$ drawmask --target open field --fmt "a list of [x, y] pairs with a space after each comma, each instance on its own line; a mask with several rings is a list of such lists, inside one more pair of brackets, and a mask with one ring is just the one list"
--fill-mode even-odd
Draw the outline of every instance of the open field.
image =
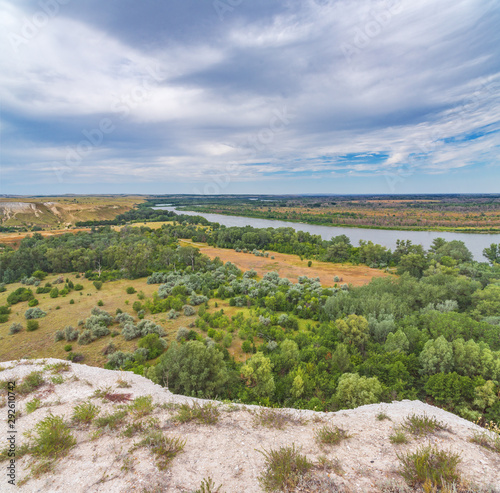
[[[17, 248], [23, 239], [28, 236], [32, 236], [34, 232], [19, 232], [17, 233], [0, 233], [0, 244], [4, 244]], [[47, 230], [35, 232], [42, 235], [43, 237], [58, 236], [69, 233], [74, 234], [80, 232], [90, 232], [90, 228], [72, 228], [74, 229], [69, 229]]]
[[43, 228], [51, 228], [64, 227], [74, 224], [78, 221], [97, 220], [109, 220], [133, 208], [147, 199], [137, 196], [68, 196], [64, 197], [38, 197], [0, 198], [0, 226], [26, 227], [39, 226]]
[[[23, 358], [39, 358], [52, 357], [65, 359], [67, 355], [63, 348], [68, 343], [65, 341], [55, 342], [54, 337], [56, 332], [70, 325], [78, 329], [78, 320], [85, 320], [100, 299], [104, 304], [101, 308], [114, 315], [117, 308], [135, 316], [132, 305], [138, 299], [137, 295], [141, 290], [148, 299], [158, 288], [158, 284], [148, 285], [145, 278], [133, 280], [121, 280], [104, 283], [100, 291], [96, 290], [92, 283], [84, 278], [78, 278], [73, 274], [64, 274], [64, 277], [84, 286], [83, 291], [73, 291], [64, 297], [50, 298], [49, 294], [34, 294], [39, 303], [38, 307], [47, 312], [47, 316], [38, 319], [40, 328], [32, 332], [27, 332], [24, 314], [28, 307], [28, 302], [23, 302], [12, 305], [12, 311], [7, 322], [0, 325], [0, 361]], [[121, 351], [134, 351], [137, 347], [138, 338], [128, 342], [121, 336], [114, 337], [110, 335], [98, 339], [88, 345], [79, 345], [76, 340], [70, 343], [73, 347], [72, 351], [82, 353], [85, 357], [84, 364], [103, 367], [108, 359], [101, 351], [111, 342]], [[187, 317], [180, 314], [176, 320], [168, 320], [166, 313], [147, 314], [146, 319], [151, 320], [164, 328], [167, 334], [166, 339], [170, 342], [175, 339], [179, 327], [187, 327], [196, 320], [196, 316]], [[247, 316], [249, 309], [230, 307], [228, 300], [210, 300], [208, 313], [223, 309], [229, 317], [239, 311], [243, 311]], [[232, 345], [227, 349], [238, 361], [245, 360], [248, 356], [241, 352], [241, 340], [234, 335]], [[8, 284], [8, 290], [0, 295], [0, 306], [5, 305], [7, 296], [16, 289], [25, 286], [20, 283]], [[23, 330], [17, 334], [9, 335], [9, 327], [16, 322], [21, 323]], [[50, 275], [41, 284], [54, 281], [59, 275]], [[131, 295], [126, 293], [126, 287], [133, 286], [137, 292]], [[119, 325], [113, 325], [109, 329], [120, 331]], [[207, 335], [194, 326], [193, 329], [206, 336]], [[37, 289], [26, 285], [35, 293]], [[70, 305], [70, 299], [74, 299], [75, 303]], [[214, 307], [217, 301], [218, 308]]]
[[144, 222], [130, 223], [125, 225], [115, 226], [112, 227], [114, 230], [119, 231], [125, 227], [147, 227], [151, 229], [159, 229], [164, 225], [170, 225], [174, 223], [173, 221], [156, 221], [158, 222], [152, 221], [154, 222]]
[[298, 276], [319, 277], [322, 285], [326, 287], [332, 287], [336, 284], [333, 280], [334, 276], [339, 276], [341, 282], [358, 286], [367, 284], [375, 277], [384, 277], [392, 275], [378, 269], [374, 269], [364, 265], [356, 266], [348, 264], [342, 264], [316, 261], [312, 261], [312, 266], [308, 268], [308, 260], [300, 260], [300, 256], [273, 252], [269, 252], [269, 258], [256, 256], [250, 253], [237, 252], [231, 249], [216, 248], [200, 243], [194, 243], [188, 240], [180, 240], [181, 244], [196, 246], [204, 254], [212, 259], [218, 257], [225, 262], [230, 261], [243, 271], [254, 269], [261, 278], [266, 272], [277, 271], [281, 277], [285, 277], [294, 282], [298, 282]]

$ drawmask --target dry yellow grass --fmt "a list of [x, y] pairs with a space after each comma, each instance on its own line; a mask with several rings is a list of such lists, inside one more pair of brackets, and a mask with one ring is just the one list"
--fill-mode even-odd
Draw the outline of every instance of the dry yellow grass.
[[298, 282], [298, 276], [319, 277], [322, 285], [326, 287], [331, 287], [335, 286], [334, 276], [338, 276], [341, 280], [338, 284], [346, 283], [355, 286], [367, 285], [375, 277], [385, 277], [391, 275], [383, 271], [362, 265], [356, 266], [349, 264], [337, 264], [326, 262], [312, 261], [312, 266], [308, 268], [308, 260], [300, 260], [300, 256], [273, 252], [269, 252], [269, 257], [258, 257], [250, 253], [237, 252], [230, 249], [216, 248], [200, 243], [194, 243], [189, 240], [181, 240], [181, 244], [196, 246], [204, 254], [212, 259], [218, 257], [225, 262], [229, 261], [244, 271], [254, 269], [260, 277], [271, 271], [277, 271], [281, 277], [285, 277], [294, 282]]

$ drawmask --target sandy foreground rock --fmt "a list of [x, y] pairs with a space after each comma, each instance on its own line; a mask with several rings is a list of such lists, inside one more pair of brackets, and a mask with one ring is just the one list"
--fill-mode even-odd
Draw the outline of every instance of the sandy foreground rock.
[[[464, 478], [475, 485], [500, 491], [500, 454], [468, 441], [474, 433], [484, 431], [474, 424], [450, 413], [418, 401], [408, 401], [363, 406], [358, 409], [327, 413], [289, 409], [280, 411], [289, 421], [283, 429], [268, 428], [256, 422], [255, 416], [262, 408], [232, 404], [220, 405], [220, 420], [215, 424], [180, 423], [172, 419], [177, 413], [175, 405], [196, 402], [202, 404], [208, 402], [174, 394], [145, 378], [128, 372], [117, 372], [79, 364], [69, 364], [67, 370], [55, 375], [47, 366], [62, 361], [54, 359], [4, 362], [0, 364], [0, 380], [19, 382], [32, 371], [41, 371], [48, 383], [26, 397], [17, 396], [16, 405], [22, 416], [16, 420], [17, 447], [26, 442], [25, 433], [50, 414], [63, 417], [70, 424], [74, 406], [90, 400], [101, 408], [100, 416], [117, 410], [121, 404], [94, 396], [97, 389], [116, 394], [130, 394], [130, 400], [142, 396], [151, 396], [155, 405], [154, 412], [139, 419], [146, 424], [151, 418], [166, 436], [179, 437], [186, 441], [184, 450], [175, 457], [166, 470], [158, 470], [156, 457], [146, 448], [133, 446], [141, 440], [141, 433], [128, 437], [122, 435], [124, 428], [135, 420], [128, 414], [125, 424], [116, 430], [98, 429], [95, 425], [71, 427], [77, 443], [66, 456], [58, 460], [53, 471], [27, 480], [31, 469], [31, 457], [25, 456], [16, 460], [16, 480], [25, 484], [15, 487], [8, 484], [3, 461], [0, 491], [87, 493], [100, 492], [194, 492], [199, 489], [202, 481], [211, 478], [216, 486], [222, 485], [220, 493], [262, 492], [259, 477], [265, 469], [265, 458], [261, 452], [293, 444], [315, 464], [321, 456], [336, 462], [342, 470], [316, 468], [307, 482], [298, 491], [393, 492], [404, 491], [388, 484], [402, 484], [397, 454], [429, 444], [461, 454], [460, 470]], [[448, 429], [422, 438], [412, 437], [407, 445], [393, 445], [388, 438], [395, 427], [411, 414], [425, 414], [444, 423]], [[335, 425], [347, 431], [351, 437], [337, 445], [322, 449], [315, 440], [315, 430], [326, 424]], [[30, 414], [26, 413], [25, 405], [35, 397], [39, 398], [43, 406]], [[1, 401], [2, 422], [6, 425], [7, 409]], [[7, 445], [7, 430], [4, 425], [1, 449]], [[64, 383], [51, 383], [51, 379], [58, 375], [64, 378]], [[384, 412], [390, 419], [378, 421], [377, 414]]]

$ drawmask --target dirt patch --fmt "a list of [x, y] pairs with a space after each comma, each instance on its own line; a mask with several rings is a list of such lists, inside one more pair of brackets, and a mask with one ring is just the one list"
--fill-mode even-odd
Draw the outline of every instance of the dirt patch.
[[[180, 240], [184, 243], [190, 244], [200, 249], [201, 252], [212, 259], [218, 257], [225, 262], [229, 261], [244, 271], [254, 269], [261, 278], [266, 272], [277, 271], [281, 277], [285, 277], [294, 282], [298, 282], [298, 276], [319, 277], [322, 285], [328, 287], [332, 287], [336, 284], [346, 283], [355, 286], [361, 286], [367, 284], [375, 277], [386, 277], [392, 275], [383, 271], [365, 266], [357, 266], [315, 261], [308, 268], [308, 260], [302, 260], [296, 255], [269, 252], [269, 257], [258, 257], [250, 253], [243, 253], [228, 249], [211, 247], [205, 244], [196, 243], [186, 240]], [[341, 280], [335, 284], [334, 280], [335, 275]]]

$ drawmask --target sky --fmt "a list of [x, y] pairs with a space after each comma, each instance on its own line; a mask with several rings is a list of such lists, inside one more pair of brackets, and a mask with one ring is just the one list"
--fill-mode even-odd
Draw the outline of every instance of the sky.
[[159, 194], [316, 193], [500, 193], [500, 4], [497, 0], [260, 0], [0, 0], [0, 194], [129, 193]]

